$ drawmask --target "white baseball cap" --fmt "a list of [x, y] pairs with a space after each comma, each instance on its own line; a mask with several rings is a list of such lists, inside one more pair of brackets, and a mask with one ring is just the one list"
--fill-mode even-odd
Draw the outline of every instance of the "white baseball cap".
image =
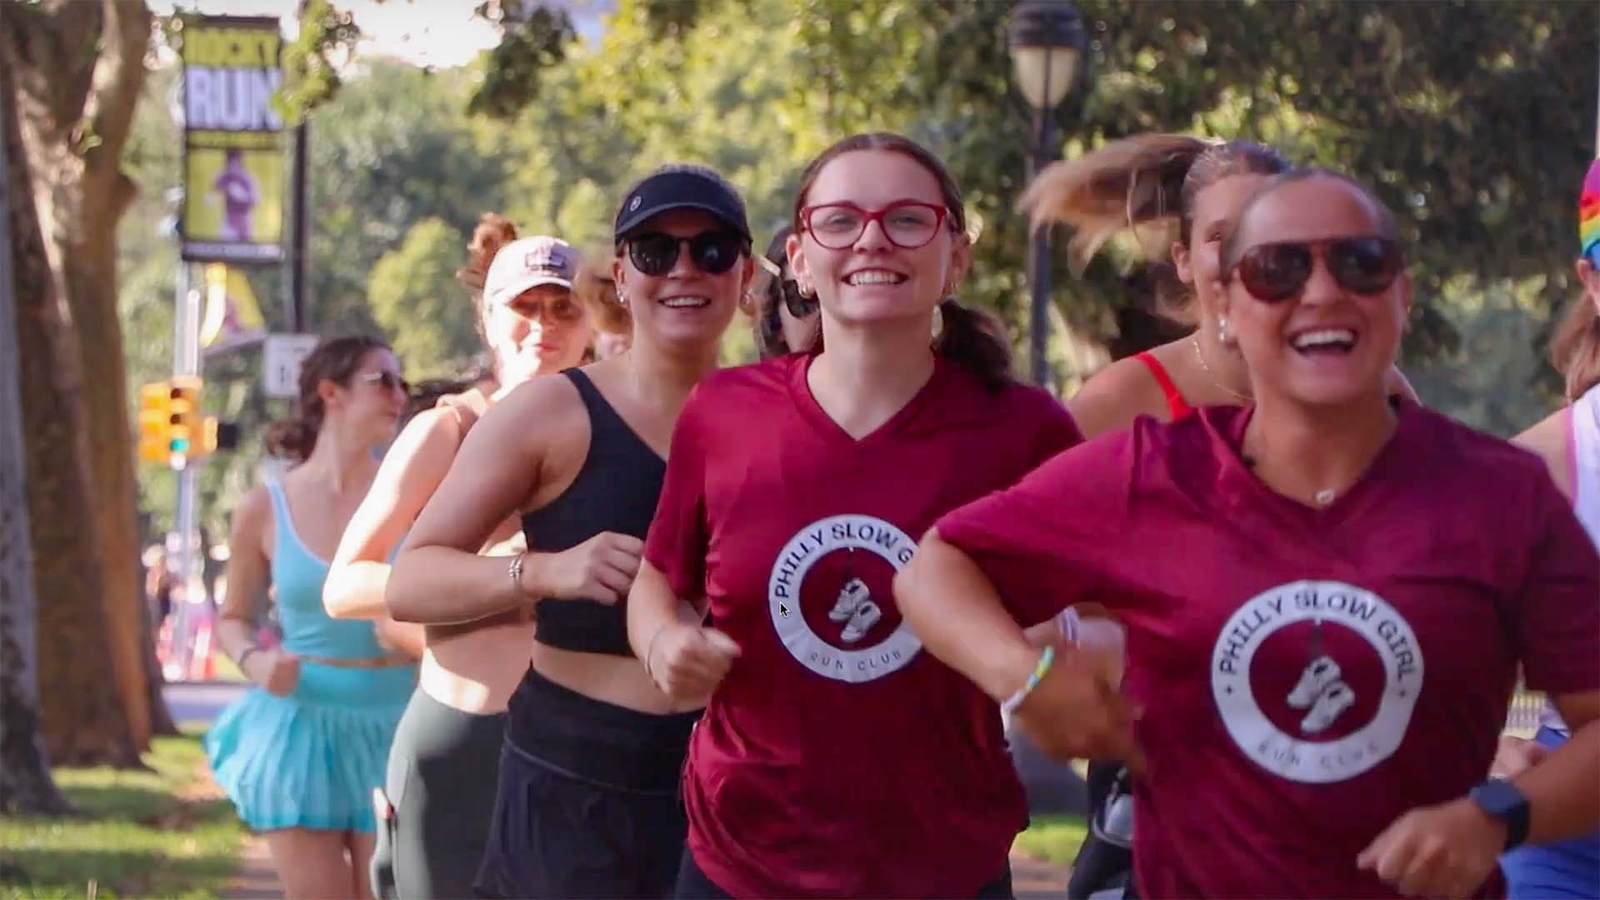
[[542, 285], [555, 285], [571, 291], [579, 260], [578, 252], [568, 243], [558, 238], [542, 235], [517, 240], [501, 248], [494, 257], [485, 280], [484, 297], [488, 303], [508, 303], [530, 289]]

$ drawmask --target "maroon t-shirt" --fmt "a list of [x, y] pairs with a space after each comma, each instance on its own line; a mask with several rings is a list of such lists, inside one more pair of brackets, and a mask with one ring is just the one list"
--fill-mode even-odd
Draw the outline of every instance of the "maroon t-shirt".
[[[1599, 689], [1600, 559], [1537, 457], [1411, 404], [1403, 404], [1397, 431], [1362, 480], [1325, 509], [1313, 510], [1271, 491], [1253, 475], [1237, 451], [1249, 410], [1216, 407], [1166, 427], [1144, 418], [1135, 427], [1063, 453], [1013, 488], [954, 512], [936, 524], [943, 539], [968, 552], [989, 575], [1018, 620], [1029, 625], [1077, 602], [1098, 601], [1119, 614], [1128, 629], [1126, 691], [1146, 708], [1136, 732], [1150, 766], [1137, 788], [1135, 874], [1143, 897], [1393, 897], [1396, 891], [1356, 866], [1357, 855], [1392, 822], [1411, 808], [1457, 799], [1487, 777], [1520, 661], [1530, 688], [1558, 694]], [[1502, 889], [1497, 876], [1480, 890], [1488, 896]]]
[[682, 598], [709, 598], [711, 624], [731, 635], [743, 651], [715, 693], [691, 740], [683, 787], [693, 859], [713, 883], [739, 897], [969, 897], [1003, 872], [1012, 840], [1027, 820], [1024, 799], [1007, 751], [997, 706], [962, 677], [927, 654], [901, 618], [892, 596], [892, 578], [912, 556], [916, 542], [940, 515], [1016, 481], [1047, 458], [1082, 439], [1066, 410], [1046, 392], [1017, 385], [992, 394], [968, 371], [945, 360], [909, 404], [876, 432], [854, 441], [818, 406], [806, 382], [810, 356], [795, 355], [713, 374], [695, 389], [675, 428], [664, 488], [644, 553]]

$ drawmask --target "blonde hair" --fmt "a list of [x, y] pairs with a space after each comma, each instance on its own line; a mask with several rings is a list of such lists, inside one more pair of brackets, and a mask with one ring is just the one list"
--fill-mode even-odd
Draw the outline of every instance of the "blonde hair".
[[1037, 230], [1063, 222], [1076, 230], [1067, 247], [1072, 273], [1080, 275], [1103, 244], [1119, 231], [1159, 222], [1177, 222], [1179, 241], [1189, 245], [1195, 199], [1200, 191], [1228, 177], [1244, 174], [1277, 175], [1293, 168], [1277, 149], [1249, 141], [1219, 142], [1182, 134], [1150, 133], [1117, 140], [1076, 158], [1054, 163], [1039, 174], [1028, 187], [1018, 205]]
[[596, 328], [600, 331], [612, 334], [630, 334], [632, 330], [631, 312], [618, 295], [611, 268], [612, 256], [602, 249], [594, 247], [590, 252], [582, 254], [573, 283], [573, 292], [578, 301], [589, 313]]

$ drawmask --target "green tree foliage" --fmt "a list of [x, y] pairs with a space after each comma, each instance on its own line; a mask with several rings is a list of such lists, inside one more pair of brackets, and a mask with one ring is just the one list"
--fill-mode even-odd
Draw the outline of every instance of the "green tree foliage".
[[438, 218], [426, 218], [413, 226], [400, 246], [381, 257], [371, 271], [367, 299], [378, 325], [391, 337], [394, 350], [410, 378], [457, 376], [470, 365], [471, 357], [483, 349], [470, 299], [453, 275], [462, 262], [463, 234]]

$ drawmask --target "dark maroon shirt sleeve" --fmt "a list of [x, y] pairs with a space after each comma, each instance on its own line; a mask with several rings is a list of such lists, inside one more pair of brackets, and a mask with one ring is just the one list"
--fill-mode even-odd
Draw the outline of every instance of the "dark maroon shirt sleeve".
[[1513, 618], [1513, 629], [1528, 688], [1555, 696], [1600, 690], [1600, 653], [1596, 653], [1596, 636], [1600, 634], [1600, 559], [1594, 544], [1555, 487], [1545, 484], [1541, 533], [1537, 535]]
[[1010, 489], [995, 493], [944, 516], [935, 524], [941, 539], [967, 553], [993, 582], [1009, 612], [1025, 627], [1043, 621], [1067, 606], [1088, 598], [1105, 580], [1104, 560], [1117, 553], [1129, 506], [1134, 439], [1131, 432], [1119, 431], [1061, 452]]
[[1046, 462], [1061, 452], [1083, 442], [1084, 438], [1075, 420], [1063, 403], [1046, 393], [1046, 402], [1042, 407], [1030, 465], [1038, 466]]
[[708, 533], [705, 496], [707, 461], [702, 440], [704, 403], [700, 402], [702, 392], [696, 387], [687, 401], [674, 428], [662, 490], [645, 543], [644, 559], [664, 575], [675, 594], [681, 599], [696, 601], [705, 595], [705, 562], [708, 550]]

